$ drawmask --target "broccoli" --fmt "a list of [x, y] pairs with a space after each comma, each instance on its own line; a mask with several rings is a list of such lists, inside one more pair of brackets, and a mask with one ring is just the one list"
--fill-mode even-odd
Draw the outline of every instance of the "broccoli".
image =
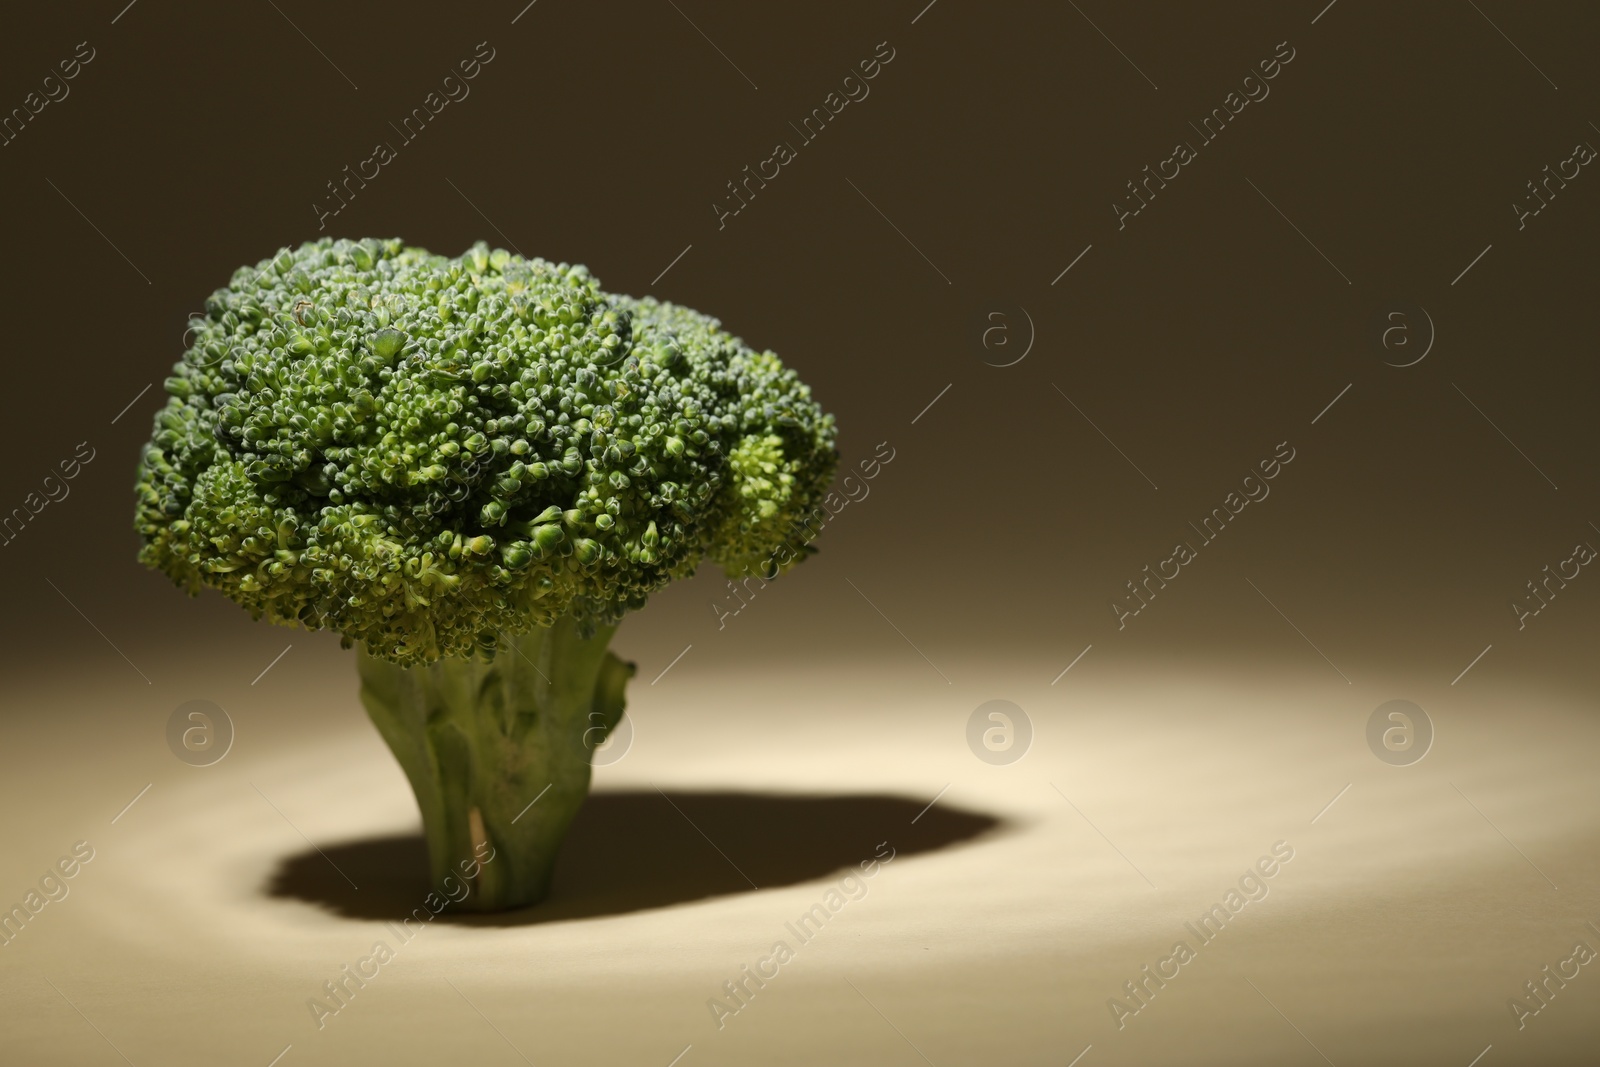
[[137, 468], [139, 559], [193, 593], [210, 586], [271, 623], [340, 631], [344, 647], [356, 646], [362, 702], [409, 779], [420, 806], [435, 884], [456, 871], [477, 868], [464, 908], [495, 910], [537, 903], [548, 890], [556, 849], [588, 791], [591, 752], [619, 722], [633, 669], [606, 648], [621, 617], [708, 558], [733, 577], [773, 577], [809, 555], [813, 515], [837, 465], [834, 422], [774, 354], [752, 350], [712, 318], [668, 303], [605, 293], [584, 267], [524, 258], [480, 243], [452, 259], [392, 240], [321, 240], [238, 270], [189, 323], [191, 344], [164, 385], [169, 395]]

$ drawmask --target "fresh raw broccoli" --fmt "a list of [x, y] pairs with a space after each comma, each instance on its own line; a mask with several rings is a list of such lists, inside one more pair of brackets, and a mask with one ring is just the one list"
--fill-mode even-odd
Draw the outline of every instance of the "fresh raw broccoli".
[[137, 521], [142, 561], [190, 590], [212, 587], [271, 623], [339, 631], [357, 651], [363, 703], [410, 780], [421, 809], [435, 879], [479, 867], [463, 906], [487, 911], [535, 903], [547, 892], [557, 847], [588, 790], [591, 753], [620, 719], [632, 667], [606, 649], [620, 618], [707, 558], [732, 576], [773, 577], [808, 555], [818, 501], [835, 472], [834, 423], [791, 370], [722, 330], [717, 320], [667, 303], [604, 293], [583, 266], [556, 265], [479, 245], [452, 259], [391, 240], [322, 240], [239, 270], [190, 323], [191, 345], [165, 384], [170, 396], [139, 463]]

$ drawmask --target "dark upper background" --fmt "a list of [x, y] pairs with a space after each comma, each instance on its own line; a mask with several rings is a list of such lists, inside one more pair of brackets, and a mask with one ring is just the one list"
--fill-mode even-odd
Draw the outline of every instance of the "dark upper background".
[[[900, 3], [756, 5], [709, 2], [318, 5], [292, 0], [215, 5], [112, 1], [9, 11], [0, 51], [0, 110], [18, 106], [84, 40], [96, 56], [0, 155], [6, 336], [1, 511], [19, 505], [83, 441], [96, 458], [0, 555], [9, 637], [0, 656], [8, 683], [60, 659], [126, 669], [96, 627], [136, 662], [212, 641], [263, 664], [289, 639], [211, 595], [193, 603], [133, 561], [131, 471], [190, 312], [238, 266], [315, 236], [327, 184], [387, 140], [398, 154], [323, 231], [337, 236], [392, 236], [451, 254], [478, 240], [589, 266], [609, 290], [660, 295], [721, 316], [734, 332], [785, 357], [838, 417], [846, 464], [889, 441], [896, 458], [826, 532], [821, 553], [717, 632], [714, 571], [662, 595], [620, 638], [651, 675], [688, 641], [707, 668], [772, 655], [805, 662], [832, 654], [880, 657], [886, 677], [940, 684], [883, 616], [947, 671], [1003, 653], [1024, 658], [1027, 686], [1040, 687], [1088, 643], [1097, 649], [1080, 669], [1192, 655], [1242, 666], [1324, 667], [1287, 618], [1352, 680], [1406, 679], [1440, 689], [1491, 642], [1475, 672], [1590, 686], [1600, 580], [1586, 571], [1520, 633], [1509, 603], [1581, 539], [1596, 545], [1593, 281], [1600, 175], [1588, 167], [1520, 232], [1511, 206], [1541, 170], [1600, 140], [1593, 47], [1600, 11], [1581, 5], [1304, 3], [1190, 5]], [[1107, 605], [1284, 440], [1298, 452], [1271, 489], [1122, 632]], [[1211, 145], [1189, 130], [1286, 40], [1295, 58]], [[790, 130], [883, 41], [895, 57], [811, 145]], [[495, 57], [409, 145], [392, 129], [482, 43]], [[1121, 231], [1111, 205], [1182, 138], [1199, 156]], [[1438, 341], [1415, 367], [1377, 345], [1378, 319], [1406, 305], [1426, 308]], [[783, 139], [799, 156], [721, 230], [712, 205]], [[999, 321], [1013, 346], [985, 351], [981, 331]]]

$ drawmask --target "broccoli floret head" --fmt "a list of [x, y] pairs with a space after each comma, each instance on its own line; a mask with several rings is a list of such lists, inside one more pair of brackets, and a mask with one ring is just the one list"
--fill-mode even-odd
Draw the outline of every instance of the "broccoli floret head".
[[143, 560], [193, 592], [209, 586], [275, 623], [337, 630], [375, 655], [404, 665], [493, 653], [497, 638], [571, 617], [588, 629], [612, 624], [658, 589], [710, 559], [733, 575], [774, 576], [808, 554], [811, 516], [835, 469], [834, 425], [793, 372], [724, 331], [717, 320], [668, 303], [606, 294], [584, 267], [527, 259], [480, 244], [452, 259], [391, 240], [324, 240], [238, 270], [190, 324], [191, 345], [166, 382], [169, 397], [139, 464], [137, 521]]

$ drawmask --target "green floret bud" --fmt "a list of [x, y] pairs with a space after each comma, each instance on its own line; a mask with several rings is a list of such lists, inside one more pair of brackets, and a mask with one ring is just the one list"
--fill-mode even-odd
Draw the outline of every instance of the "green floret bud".
[[772, 353], [755, 352], [708, 317], [666, 303], [604, 293], [587, 270], [477, 246], [452, 259], [389, 240], [321, 240], [239, 270], [190, 323], [192, 346], [175, 367], [138, 469], [136, 525], [145, 561], [191, 591], [212, 587], [274, 624], [335, 629], [376, 657], [406, 666], [487, 654], [499, 634], [521, 634], [568, 617], [586, 633], [611, 625], [707, 558], [734, 575], [773, 575], [805, 557], [818, 503], [835, 470], [834, 423]]

